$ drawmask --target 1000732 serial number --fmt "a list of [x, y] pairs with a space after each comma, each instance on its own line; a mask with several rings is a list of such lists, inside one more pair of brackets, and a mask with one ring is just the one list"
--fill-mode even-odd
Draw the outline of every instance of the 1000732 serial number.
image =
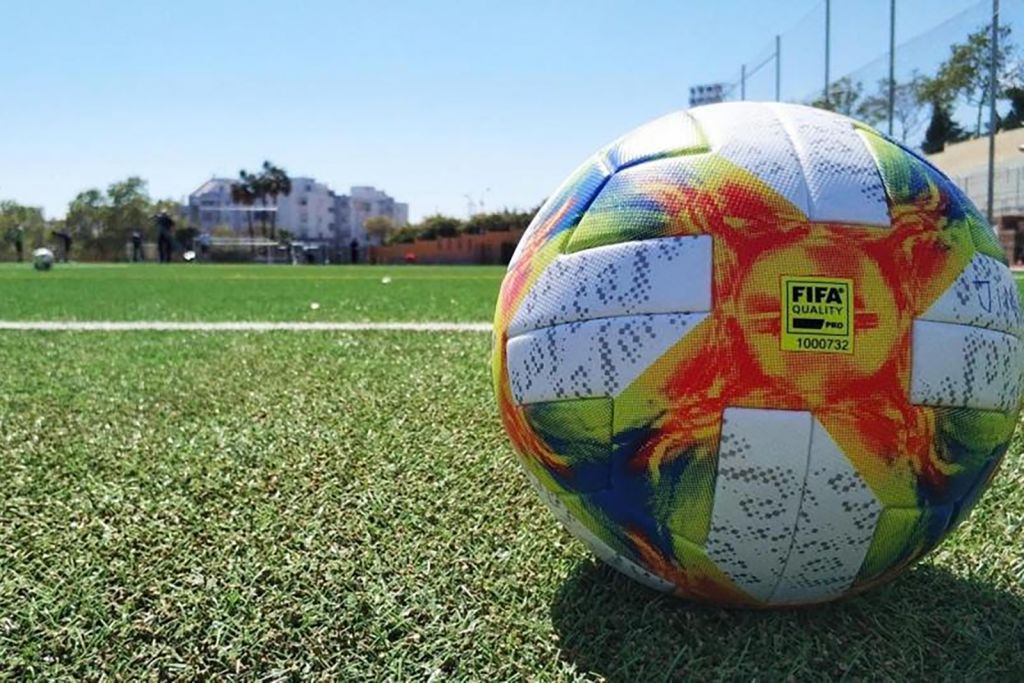
[[814, 350], [849, 351], [849, 339], [843, 339], [817, 338], [809, 337], [797, 337], [797, 347], [801, 349]]

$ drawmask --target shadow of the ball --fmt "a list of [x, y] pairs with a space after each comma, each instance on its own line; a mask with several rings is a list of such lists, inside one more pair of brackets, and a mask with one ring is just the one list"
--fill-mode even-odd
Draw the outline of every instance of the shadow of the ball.
[[596, 561], [581, 561], [559, 589], [550, 612], [559, 639], [560, 657], [581, 670], [610, 681], [741, 680], [836, 680], [841, 678], [899, 680], [1019, 680], [1024, 673], [1024, 597], [990, 584], [958, 576], [941, 566], [921, 563], [891, 583], [848, 599], [815, 607], [767, 611], [722, 609], [688, 602], [647, 589]]

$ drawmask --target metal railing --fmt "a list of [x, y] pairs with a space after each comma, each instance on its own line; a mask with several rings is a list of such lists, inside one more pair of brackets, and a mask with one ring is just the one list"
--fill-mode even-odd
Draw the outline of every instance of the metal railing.
[[[1012, 166], [1002, 166], [996, 167], [993, 178], [993, 211], [996, 216], [1006, 214], [1024, 214], [1024, 161]], [[968, 196], [975, 205], [983, 210], [987, 203], [989, 186], [987, 168], [970, 173], [951, 176], [951, 180]]]

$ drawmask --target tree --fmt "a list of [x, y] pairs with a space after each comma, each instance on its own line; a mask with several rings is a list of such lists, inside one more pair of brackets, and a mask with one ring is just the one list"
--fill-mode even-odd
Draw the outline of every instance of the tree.
[[69, 204], [65, 219], [65, 229], [80, 240], [86, 242], [95, 242], [101, 237], [106, 225], [107, 200], [103, 192], [96, 188], [92, 188], [79, 193]]
[[62, 228], [75, 237], [81, 253], [90, 253], [94, 257], [109, 259], [124, 255], [124, 246], [133, 230], [143, 230], [150, 224], [155, 213], [164, 211], [178, 218], [178, 227], [183, 229], [187, 227], [181, 219], [181, 205], [172, 199], [163, 199], [155, 202], [149, 197], [146, 180], [133, 176], [109, 185], [106, 192], [93, 188], [80, 192], [69, 204]]
[[254, 185], [256, 196], [261, 206], [259, 213], [261, 234], [265, 239], [268, 235], [268, 213], [267, 209], [270, 192], [270, 180], [264, 173], [258, 173], [254, 180]]
[[151, 205], [150, 215], [165, 212], [172, 216], [182, 216], [182, 208], [180, 203], [172, 199], [167, 198], [158, 200]]
[[822, 95], [811, 102], [811, 106], [837, 112], [849, 116], [858, 116], [859, 101], [863, 94], [863, 84], [858, 81], [854, 81], [847, 75], [829, 84], [827, 101]]
[[480, 234], [486, 232], [494, 232], [513, 231], [526, 228], [536, 212], [510, 211], [506, 209], [500, 212], [482, 213], [473, 216], [464, 224], [463, 231], [469, 234]]
[[[92, 252], [95, 257], [110, 258], [121, 253], [131, 231], [144, 228], [151, 220], [153, 205], [148, 194], [146, 181], [136, 175], [110, 184], [105, 193], [94, 187], [79, 193], [69, 204], [63, 227], [78, 239], [82, 252]], [[173, 203], [175, 213], [178, 205]]]
[[[899, 138], [905, 143], [909, 133], [918, 128], [922, 122], [926, 102], [922, 100], [922, 88], [926, 79], [915, 70], [908, 81], [896, 83], [893, 95], [893, 121], [899, 128]], [[879, 126], [888, 120], [889, 91], [889, 78], [879, 79], [876, 93], [865, 98], [858, 108], [857, 113], [860, 118], [871, 125]]]
[[964, 43], [956, 43], [950, 47], [950, 57], [939, 66], [935, 77], [926, 82], [924, 98], [931, 102], [939, 101], [948, 105], [961, 96], [970, 105], [976, 107], [977, 114], [974, 135], [981, 136], [982, 114], [992, 86], [996, 88], [996, 96], [1000, 98], [1003, 94], [1000, 84], [1007, 80], [1007, 64], [1016, 49], [1010, 40], [1012, 31], [1010, 25], [1002, 24], [999, 29], [999, 45], [996, 54], [996, 83], [990, 83], [990, 68], [992, 55], [991, 34], [991, 25], [985, 26], [968, 35]]
[[1024, 88], [1016, 86], [1005, 89], [1005, 96], [1010, 100], [1011, 108], [1007, 115], [1000, 122], [1000, 129], [1007, 130], [1018, 128], [1024, 126]]
[[[452, 237], [462, 234], [482, 234], [488, 232], [522, 231], [526, 229], [540, 208], [524, 211], [504, 209], [498, 212], [475, 214], [465, 222], [457, 218], [439, 214], [426, 217], [420, 223], [391, 230], [385, 242], [389, 244], [410, 243], [417, 239], [431, 240], [440, 237]], [[369, 218], [365, 225], [370, 226]]]
[[13, 244], [15, 240], [15, 231], [21, 230], [23, 243], [26, 248], [34, 248], [42, 246], [46, 241], [48, 226], [41, 208], [23, 205], [13, 200], [0, 200], [0, 236]]
[[388, 241], [392, 234], [396, 231], [397, 227], [391, 219], [385, 216], [371, 216], [364, 221], [363, 226], [364, 229], [373, 242], [382, 244]]
[[934, 154], [942, 151], [947, 143], [960, 141], [969, 136], [952, 117], [949, 104], [936, 100], [931, 103], [932, 109], [932, 117], [925, 134], [925, 138], [922, 144], [922, 151], [927, 154]]
[[435, 239], [438, 237], [453, 237], [458, 235], [462, 226], [462, 222], [458, 218], [437, 214], [426, 218], [417, 226], [417, 237], [421, 239]]
[[389, 244], [400, 244], [413, 243], [416, 239], [418, 235], [418, 227], [413, 225], [408, 225], [400, 228], [390, 235], [386, 243]]
[[[233, 203], [246, 207], [252, 207], [257, 200], [259, 189], [256, 176], [243, 169], [239, 171], [239, 181], [231, 183], [231, 197]], [[247, 224], [250, 240], [255, 240], [255, 235], [252, 211], [246, 211]]]
[[115, 253], [123, 248], [132, 230], [141, 229], [152, 221], [153, 207], [147, 188], [147, 182], [138, 176], [132, 176], [127, 179], [110, 184], [107, 189], [107, 205], [104, 235], [100, 241], [105, 248]]
[[[263, 197], [270, 197], [276, 209], [277, 201], [280, 195], [286, 196], [290, 195], [292, 188], [291, 180], [284, 170], [268, 161], [263, 161], [263, 170], [260, 175], [260, 185], [264, 193]], [[270, 239], [275, 239], [276, 231], [276, 210], [271, 215]]]

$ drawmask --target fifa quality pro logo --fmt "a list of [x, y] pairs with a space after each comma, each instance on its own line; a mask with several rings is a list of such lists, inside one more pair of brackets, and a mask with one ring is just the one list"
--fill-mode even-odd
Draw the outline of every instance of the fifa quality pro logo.
[[808, 351], [852, 354], [854, 345], [852, 309], [853, 303], [853, 280], [847, 279], [807, 276], [785, 276], [781, 278], [782, 300], [782, 320], [781, 349], [787, 351]]

